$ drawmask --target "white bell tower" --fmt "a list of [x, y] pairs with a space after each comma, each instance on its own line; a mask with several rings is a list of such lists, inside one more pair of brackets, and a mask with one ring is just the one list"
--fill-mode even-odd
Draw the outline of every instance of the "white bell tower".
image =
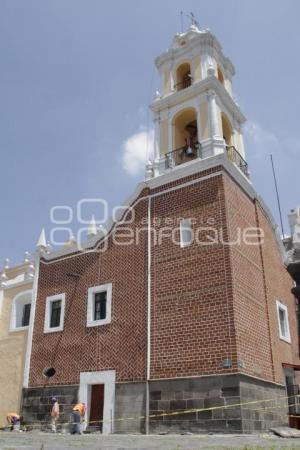
[[157, 90], [155, 98], [150, 107], [154, 115], [155, 133], [155, 144], [153, 159], [146, 165], [146, 179], [158, 176], [182, 165], [191, 164], [195, 161], [213, 157], [224, 152], [232, 162], [236, 164], [245, 176], [249, 176], [245, 155], [241, 128], [246, 119], [232, 96], [232, 81], [235, 71], [232, 63], [223, 53], [222, 48], [214, 35], [208, 30], [201, 31], [193, 24], [186, 32], [175, 36], [170, 49], [158, 56], [155, 61], [162, 80], [161, 95]]

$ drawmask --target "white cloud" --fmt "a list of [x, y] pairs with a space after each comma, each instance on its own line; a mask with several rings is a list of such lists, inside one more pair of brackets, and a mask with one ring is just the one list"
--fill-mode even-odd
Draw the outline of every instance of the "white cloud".
[[124, 141], [122, 148], [123, 148], [122, 163], [124, 170], [130, 175], [134, 176], [139, 174], [144, 171], [146, 162], [150, 155], [152, 154], [154, 145], [154, 129], [142, 129], [131, 136]]
[[273, 152], [279, 150], [280, 142], [277, 136], [272, 132], [261, 127], [258, 123], [252, 122], [248, 122], [245, 127], [245, 136], [251, 141], [252, 147], [250, 151], [257, 153], [256, 157], [262, 153], [270, 153], [270, 149]]
[[253, 122], [248, 122], [244, 129], [245, 133], [245, 137], [249, 140], [250, 145], [247, 146], [248, 152], [250, 151], [256, 157], [272, 153], [277, 153], [283, 155], [288, 155], [293, 157], [299, 154], [300, 148], [300, 140], [294, 136], [284, 137], [280, 138], [273, 132], [264, 128], [257, 123]]

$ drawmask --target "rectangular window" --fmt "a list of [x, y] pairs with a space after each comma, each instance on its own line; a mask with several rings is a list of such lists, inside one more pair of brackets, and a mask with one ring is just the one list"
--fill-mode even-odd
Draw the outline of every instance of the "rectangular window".
[[50, 324], [50, 328], [54, 328], [59, 327], [60, 323], [61, 313], [62, 302], [61, 300], [57, 300], [52, 302], [51, 303]]
[[88, 289], [88, 294], [87, 317], [87, 327], [105, 325], [111, 322], [112, 295], [112, 283], [92, 287]]
[[289, 326], [288, 315], [288, 311], [287, 306], [282, 303], [278, 301], [277, 302], [277, 309], [278, 319], [279, 331], [280, 339], [281, 339], [289, 343], [291, 342]]
[[47, 333], [59, 331], [63, 330], [64, 321], [65, 301], [65, 294], [61, 294], [57, 295], [46, 297], [45, 319], [44, 324], [44, 332]]
[[25, 304], [23, 308], [22, 321], [22, 327], [25, 327], [29, 325], [30, 319], [31, 304]]
[[106, 318], [106, 310], [107, 292], [105, 291], [97, 293], [94, 294], [94, 319], [95, 321], [102, 320]]
[[191, 245], [192, 243], [193, 238], [192, 227], [191, 219], [181, 219], [180, 222], [180, 244], [181, 248], [183, 248]]

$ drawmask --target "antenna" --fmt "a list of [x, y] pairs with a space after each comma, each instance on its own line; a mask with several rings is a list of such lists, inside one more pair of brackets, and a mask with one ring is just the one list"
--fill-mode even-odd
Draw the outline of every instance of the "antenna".
[[181, 29], [181, 33], [183, 33], [183, 11], [180, 11], [180, 17]]
[[280, 201], [278, 188], [277, 181], [274, 164], [273, 157], [273, 156], [271, 153], [270, 156], [271, 162], [273, 174], [275, 187], [277, 200], [279, 213], [281, 225], [282, 232], [282, 236], [284, 239], [284, 229], [282, 217], [281, 206]]

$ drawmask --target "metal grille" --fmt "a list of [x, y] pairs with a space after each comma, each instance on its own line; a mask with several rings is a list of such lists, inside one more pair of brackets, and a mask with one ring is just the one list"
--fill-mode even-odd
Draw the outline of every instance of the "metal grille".
[[51, 304], [51, 311], [50, 324], [50, 328], [60, 327], [61, 307], [61, 300], [56, 300], [58, 301], [53, 301]]
[[104, 292], [96, 293], [94, 299], [94, 320], [101, 320], [106, 318], [106, 307], [107, 297], [107, 293], [106, 291]]

